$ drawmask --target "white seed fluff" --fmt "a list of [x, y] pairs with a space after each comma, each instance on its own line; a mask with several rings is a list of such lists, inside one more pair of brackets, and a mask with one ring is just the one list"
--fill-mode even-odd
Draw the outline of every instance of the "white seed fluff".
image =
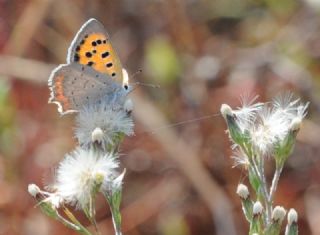
[[[276, 144], [282, 141], [287, 135], [290, 130], [298, 130], [304, 117], [306, 116], [307, 112], [308, 103], [305, 104], [301, 103], [299, 99], [293, 99], [292, 94], [288, 94], [267, 103], [254, 103], [256, 98], [250, 101], [244, 101], [242, 107], [232, 112], [235, 115], [237, 124], [242, 131], [248, 131], [251, 141], [253, 149], [258, 152], [259, 155], [264, 156], [270, 156], [272, 153]], [[221, 112], [225, 115], [226, 111], [231, 110], [230, 106], [225, 105]]]
[[78, 208], [82, 208], [87, 205], [90, 199], [91, 193], [97, 183], [97, 178], [102, 176], [104, 181], [107, 179], [113, 179], [116, 175], [116, 169], [119, 164], [116, 159], [116, 157], [110, 154], [105, 155], [96, 153], [94, 151], [77, 148], [76, 150], [66, 156], [60, 163], [56, 172], [56, 180], [53, 186], [55, 193], [61, 197], [66, 204], [74, 205]]
[[114, 140], [119, 134], [123, 134], [129, 136], [133, 134], [133, 129], [134, 125], [131, 116], [122, 108], [116, 107], [108, 103], [101, 102], [101, 104], [91, 105], [83, 108], [79, 113], [76, 119], [77, 125], [75, 132], [75, 134], [81, 146], [88, 148], [92, 143], [92, 134], [97, 127], [101, 130], [99, 138], [101, 141], [102, 146], [106, 146], [114, 144]]

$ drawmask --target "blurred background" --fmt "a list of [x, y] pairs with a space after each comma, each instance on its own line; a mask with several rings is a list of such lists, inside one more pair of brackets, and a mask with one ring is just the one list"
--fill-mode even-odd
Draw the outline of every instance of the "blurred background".
[[[223, 235], [246, 234], [248, 226], [242, 214], [240, 202], [235, 192], [238, 182], [247, 183], [247, 176], [241, 169], [232, 167], [230, 143], [225, 132], [226, 126], [221, 116], [213, 116], [224, 102], [236, 108], [241, 94], [258, 94], [261, 101], [266, 101], [284, 91], [291, 91], [303, 100], [311, 102], [308, 116], [298, 136], [298, 143], [284, 170], [275, 199], [275, 205], [281, 204], [288, 209], [293, 207], [298, 211], [300, 234], [320, 234], [320, 164], [319, 160], [320, 140], [319, 116], [320, 112], [320, 0], [262, 0], [258, 1], [250, 0], [139, 0], [97, 1], [27, 0], [0, 0], [0, 234], [30, 235], [76, 234], [63, 226], [42, 214], [32, 197], [27, 192], [27, 185], [33, 182], [43, 187], [50, 179], [53, 169], [66, 153], [72, 150], [76, 144], [73, 134], [74, 123], [72, 114], [59, 118], [56, 105], [47, 103], [49, 93], [47, 82], [51, 70], [58, 64], [65, 63], [67, 49], [73, 37], [83, 23], [93, 17], [102, 22], [108, 31], [124, 66], [132, 74], [142, 68], [143, 72], [130, 80], [160, 85], [161, 88], [138, 87], [131, 95], [134, 102], [135, 136], [126, 138], [121, 149], [121, 167], [128, 169], [125, 178], [122, 208], [124, 234], [195, 235], [216, 234]], [[104, 234], [113, 234], [110, 212], [102, 199], [97, 202], [99, 226]], [[89, 224], [79, 211], [79, 216], [84, 224]], [[271, 166], [267, 172], [271, 179], [273, 171]]]

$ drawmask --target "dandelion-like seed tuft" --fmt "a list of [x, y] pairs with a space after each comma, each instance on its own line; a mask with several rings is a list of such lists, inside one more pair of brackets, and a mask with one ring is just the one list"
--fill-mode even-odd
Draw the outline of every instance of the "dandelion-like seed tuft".
[[307, 112], [308, 103], [305, 104], [301, 103], [299, 99], [294, 99], [291, 94], [287, 95], [281, 96], [268, 103], [254, 103], [257, 97], [256, 97], [251, 101], [243, 101], [243, 106], [234, 111], [227, 105], [222, 105], [221, 110], [222, 115], [225, 117], [231, 112], [236, 117], [234, 120], [242, 133], [247, 133], [250, 138], [250, 142], [254, 151], [258, 152], [260, 156], [270, 156], [273, 152], [276, 145], [284, 140], [290, 131], [295, 131], [299, 130], [301, 123]]
[[91, 105], [82, 109], [76, 119], [77, 125], [75, 132], [75, 134], [81, 146], [85, 148], [89, 148], [94, 142], [99, 142], [104, 149], [107, 146], [115, 144], [116, 141], [119, 136], [124, 135], [130, 136], [134, 133], [133, 130], [134, 125], [132, 119], [124, 109], [123, 107], [115, 107], [108, 103], [100, 103], [102, 104]]
[[63, 161], [59, 165], [56, 172], [56, 180], [52, 187], [55, 191], [55, 194], [60, 196], [65, 203], [80, 208], [84, 208], [89, 202], [93, 191], [99, 191], [102, 184], [107, 179], [112, 180], [117, 176], [116, 170], [119, 164], [115, 155], [109, 154], [101, 154], [97, 153], [92, 150], [85, 150], [78, 147], [74, 152], [67, 154]]

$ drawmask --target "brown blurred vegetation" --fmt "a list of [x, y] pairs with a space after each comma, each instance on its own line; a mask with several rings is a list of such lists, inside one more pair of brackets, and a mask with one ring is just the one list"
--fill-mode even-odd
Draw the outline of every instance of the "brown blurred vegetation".
[[[132, 94], [135, 106], [136, 135], [126, 139], [122, 146], [122, 167], [127, 168], [122, 207], [124, 234], [198, 235], [203, 234], [246, 234], [248, 227], [242, 214], [239, 200], [235, 194], [238, 182], [247, 182], [247, 177], [239, 168], [232, 168], [230, 143], [224, 131], [226, 127], [221, 117], [213, 117], [179, 125], [170, 124], [204, 117], [218, 112], [222, 103], [227, 103], [234, 107], [239, 104], [239, 96], [246, 93], [259, 94], [262, 101], [269, 100], [280, 92], [289, 90], [311, 103], [308, 118], [299, 134], [296, 147], [286, 166], [280, 181], [275, 204], [280, 204], [288, 208], [295, 207], [299, 214], [300, 234], [320, 234], [320, 173], [319, 151], [320, 137], [319, 115], [320, 107], [319, 90], [320, 66], [320, 0], [283, 1], [269, 0], [254, 1], [220, 0], [121, 0], [117, 1], [1, 0], [0, 5], [0, 199], [0, 234], [27, 235], [75, 234], [42, 214], [27, 191], [27, 185], [32, 182], [43, 185], [50, 180], [53, 168], [63, 156], [75, 146], [72, 115], [60, 118], [54, 105], [47, 105], [49, 93], [47, 80], [51, 70], [57, 64], [64, 63], [68, 46], [80, 26], [88, 19], [94, 17], [101, 21], [109, 32], [124, 66], [132, 74], [140, 68], [144, 71], [132, 80], [161, 85], [160, 89], [141, 87]], [[113, 234], [110, 213], [102, 200], [97, 203], [99, 225], [104, 234]]]

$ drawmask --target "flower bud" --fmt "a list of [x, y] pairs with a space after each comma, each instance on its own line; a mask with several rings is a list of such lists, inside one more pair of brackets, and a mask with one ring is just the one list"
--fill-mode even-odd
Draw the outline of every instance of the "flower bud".
[[39, 187], [37, 185], [33, 184], [29, 184], [28, 186], [28, 190], [29, 194], [33, 196], [34, 197], [36, 197], [41, 191]]
[[228, 126], [228, 129], [230, 137], [235, 143], [241, 145], [239, 146], [243, 146], [244, 142], [246, 142], [246, 136], [241, 130], [236, 120], [236, 118], [230, 106], [226, 104], [222, 104], [220, 111], [222, 115], [226, 121]]
[[290, 127], [291, 130], [296, 132], [297, 130], [298, 132], [301, 126], [301, 122], [302, 122], [301, 118], [296, 118], [292, 120]]
[[95, 143], [101, 144], [103, 140], [103, 136], [104, 134], [102, 129], [98, 127], [97, 127], [92, 131], [91, 136], [92, 142]]
[[250, 198], [250, 194], [248, 189], [246, 185], [242, 184], [239, 184], [237, 188], [237, 194], [240, 196], [242, 205], [242, 209], [245, 216], [248, 222], [250, 222], [252, 219], [252, 215], [253, 203]]
[[288, 223], [286, 227], [285, 234], [286, 235], [298, 235], [298, 223], [297, 225], [298, 216], [297, 212], [293, 209], [290, 209], [287, 217]]
[[262, 230], [262, 216], [263, 208], [262, 204], [258, 201], [254, 203], [253, 208], [253, 216], [251, 221], [250, 222], [250, 234], [256, 233], [261, 234]]
[[253, 208], [253, 215], [258, 215], [262, 214], [263, 208], [262, 204], [258, 201], [254, 203]]
[[248, 187], [247, 186], [243, 184], [239, 184], [237, 188], [237, 194], [239, 195], [241, 199], [245, 199], [244, 200], [248, 198], [250, 194], [249, 193]]
[[282, 207], [280, 206], [276, 206], [273, 211], [272, 214], [272, 219], [275, 221], [283, 221], [284, 218], [286, 214], [286, 210]]
[[279, 206], [276, 206], [273, 211], [272, 214], [272, 219], [271, 223], [267, 228], [265, 232], [265, 234], [280, 234], [282, 223], [285, 217], [286, 211], [283, 207]]
[[94, 191], [97, 192], [99, 191], [104, 181], [105, 175], [103, 172], [96, 172], [93, 178], [94, 180]]
[[288, 216], [288, 224], [290, 225], [294, 223], [297, 223], [298, 218], [298, 214], [297, 214], [296, 210], [295, 210], [291, 208], [289, 211]]
[[222, 104], [220, 110], [221, 113], [225, 120], [227, 120], [227, 116], [232, 116], [233, 114], [232, 110], [230, 106], [226, 104]]
[[283, 139], [279, 139], [277, 143], [275, 143], [274, 154], [274, 155], [276, 162], [277, 167], [280, 168], [282, 167], [284, 163], [292, 152], [295, 144], [296, 138], [296, 136], [301, 124], [301, 119], [299, 118], [295, 118], [291, 123], [289, 131]]

